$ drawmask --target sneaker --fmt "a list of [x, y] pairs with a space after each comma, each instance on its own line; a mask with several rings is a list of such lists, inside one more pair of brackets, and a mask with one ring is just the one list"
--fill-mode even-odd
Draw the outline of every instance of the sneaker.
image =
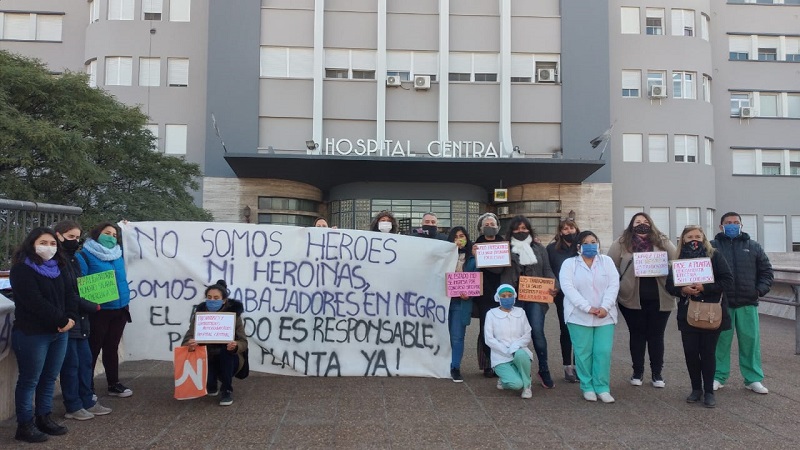
[[549, 371], [545, 370], [546, 371], [539, 371], [538, 373], [542, 386], [547, 389], [551, 389], [554, 388], [554, 383], [552, 379]]
[[95, 405], [90, 408], [86, 410], [96, 416], [106, 415], [111, 413], [113, 409], [100, 405], [99, 403], [95, 403]]
[[459, 369], [454, 368], [450, 370], [452, 380], [456, 383], [460, 383], [463, 382], [463, 378], [460, 372], [460, 369]]
[[68, 412], [64, 415], [66, 419], [74, 419], [80, 421], [94, 419], [95, 415], [83, 408], [73, 412]]
[[700, 401], [703, 396], [703, 391], [701, 390], [693, 390], [690, 394], [686, 399], [687, 404], [688, 403], [695, 403]]
[[532, 397], [532, 392], [530, 387], [522, 389], [521, 398], [526, 399], [528, 399]]
[[233, 401], [232, 391], [223, 391], [221, 395], [221, 397], [219, 403], [220, 406], [227, 406], [232, 405]]
[[501, 380], [499, 378], [496, 385], [496, 386], [498, 390], [503, 390], [504, 388]]
[[108, 387], [108, 395], [123, 398], [129, 397], [133, 394], [132, 390], [118, 382]]
[[704, 406], [707, 408], [715, 408], [716, 404], [715, 397], [713, 393], [705, 393], [704, 396]]
[[754, 383], [747, 384], [746, 387], [747, 389], [759, 394], [768, 394], [768, 389], [760, 382], [752, 382]]
[[596, 402], [598, 397], [597, 396], [595, 392], [591, 391], [588, 391], [583, 393], [583, 397], [586, 401], [595, 402]]
[[564, 373], [565, 373], [564, 377], [565, 381], [569, 382], [570, 383], [574, 383], [578, 381], [577, 375], [576, 374], [575, 367], [571, 365], [568, 365], [564, 366]]
[[598, 393], [597, 396], [603, 403], [614, 403], [615, 399], [613, 398], [609, 392], [604, 392], [602, 393]]
[[652, 378], [652, 386], [658, 388], [663, 388], [665, 387], [665, 383], [661, 375], [653, 375]]
[[98, 400], [98, 399], [97, 395], [93, 393], [92, 396], [92, 401], [96, 403]]
[[643, 375], [641, 374], [633, 374], [630, 379], [630, 384], [634, 386], [641, 386], [643, 383]]
[[713, 383], [713, 391], [716, 391], [721, 389], [724, 388], [725, 385], [716, 380], [714, 380]]
[[207, 396], [213, 397], [218, 395], [220, 390], [216, 389], [207, 388]]

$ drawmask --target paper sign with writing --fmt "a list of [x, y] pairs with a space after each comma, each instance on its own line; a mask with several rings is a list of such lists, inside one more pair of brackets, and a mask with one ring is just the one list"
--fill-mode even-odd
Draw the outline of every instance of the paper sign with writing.
[[633, 264], [636, 277], [656, 277], [667, 276], [669, 272], [669, 266], [668, 255], [666, 251], [658, 251], [656, 252], [637, 252], [633, 253]]
[[672, 261], [673, 278], [675, 286], [684, 286], [699, 283], [703, 284], [708, 283], [714, 283], [713, 267], [710, 258], [699, 258], [695, 259], [684, 259]]
[[553, 296], [550, 295], [550, 290], [555, 289], [555, 279], [538, 277], [520, 276], [519, 285], [518, 300], [525, 301], [547, 303], [553, 303]]
[[236, 313], [230, 312], [222, 312], [218, 313], [210, 312], [195, 313], [195, 334], [194, 339], [199, 343], [228, 343], [235, 340]]
[[463, 294], [470, 296], [479, 296], [483, 294], [482, 276], [482, 272], [448, 272], [446, 275], [446, 291], [448, 297], [459, 297]]
[[493, 243], [485, 243], [475, 244], [474, 247], [476, 251], [475, 255], [476, 259], [476, 264], [478, 268], [491, 267], [506, 267], [511, 265], [510, 249], [509, 242], [505, 241]]
[[100, 304], [119, 299], [119, 295], [114, 269], [94, 274], [80, 277], [77, 278], [78, 289], [81, 297], [94, 303]]

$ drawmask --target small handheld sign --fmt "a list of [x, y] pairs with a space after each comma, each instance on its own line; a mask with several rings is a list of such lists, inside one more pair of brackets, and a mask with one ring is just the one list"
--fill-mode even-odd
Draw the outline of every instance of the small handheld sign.
[[493, 267], [506, 267], [511, 265], [510, 246], [508, 241], [501, 241], [494, 243], [485, 243], [475, 244], [474, 247], [476, 251], [475, 255], [476, 259], [476, 265], [478, 268]]
[[94, 274], [76, 278], [77, 280], [79, 295], [83, 298], [94, 303], [100, 304], [119, 299], [119, 293], [114, 270], [110, 270]]
[[637, 252], [633, 253], [633, 264], [636, 277], [658, 277], [668, 275], [669, 271], [669, 266], [668, 255], [666, 251], [658, 251], [656, 252]]
[[482, 276], [482, 272], [448, 272], [446, 275], [446, 292], [448, 297], [459, 297], [463, 294], [470, 296], [479, 296], [483, 294]]
[[213, 343], [227, 343], [235, 341], [236, 314], [232, 312], [203, 312], [195, 314], [194, 340], [198, 343], [210, 344]]
[[519, 281], [519, 286], [518, 299], [521, 301], [525, 301], [545, 303], [553, 303], [553, 296], [549, 294], [551, 290], [555, 288], [555, 279], [538, 277], [520, 276]]
[[677, 260], [672, 261], [673, 278], [675, 286], [685, 286], [697, 283], [705, 284], [706, 283], [714, 283], [713, 267], [710, 258], [685, 259]]

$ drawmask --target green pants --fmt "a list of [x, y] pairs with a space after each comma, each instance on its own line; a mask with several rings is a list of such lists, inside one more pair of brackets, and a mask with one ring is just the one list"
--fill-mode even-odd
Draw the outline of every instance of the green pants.
[[495, 373], [499, 378], [504, 389], [515, 390], [519, 390], [531, 387], [531, 360], [528, 353], [521, 349], [515, 352], [513, 361], [499, 364], [493, 368]]
[[591, 327], [568, 323], [567, 325], [573, 346], [577, 374], [580, 381], [581, 392], [590, 392], [603, 393], [610, 392], [610, 380], [611, 358], [615, 325], [611, 324], [597, 327]]
[[716, 362], [716, 370], [714, 379], [725, 385], [730, 375], [731, 346], [734, 332], [736, 332], [738, 345], [739, 365], [745, 384], [762, 381], [764, 376], [761, 364], [759, 320], [757, 306], [744, 306], [729, 309], [731, 320], [731, 329], [722, 331], [717, 344], [715, 356]]

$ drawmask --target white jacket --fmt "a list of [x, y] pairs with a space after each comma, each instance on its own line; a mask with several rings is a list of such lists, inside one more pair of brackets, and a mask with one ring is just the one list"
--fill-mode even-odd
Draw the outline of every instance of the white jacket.
[[[616, 302], [619, 289], [619, 274], [612, 259], [605, 255], [597, 255], [591, 267], [587, 265], [581, 256], [577, 256], [567, 259], [562, 265], [559, 277], [564, 296], [564, 312], [565, 322], [584, 326], [595, 327], [611, 324], [616, 324], [618, 312]], [[601, 319], [589, 313], [591, 307], [603, 308], [608, 311], [608, 315]]]
[[487, 312], [484, 329], [485, 342], [491, 349], [491, 366], [495, 367], [500, 364], [512, 361], [514, 352], [522, 348], [532, 360], [532, 353], [528, 347], [531, 342], [531, 328], [523, 308], [513, 307], [510, 312], [505, 312], [498, 307], [492, 309]]

